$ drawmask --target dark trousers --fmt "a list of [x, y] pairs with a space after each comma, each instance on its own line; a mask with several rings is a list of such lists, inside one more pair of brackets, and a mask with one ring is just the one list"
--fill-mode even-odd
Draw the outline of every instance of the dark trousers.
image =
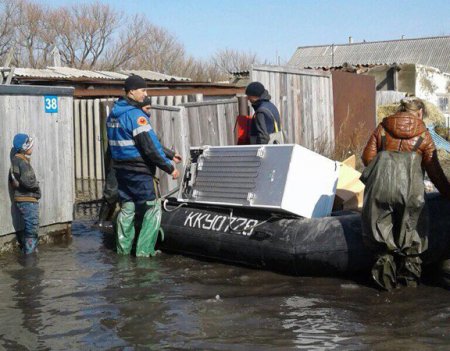
[[119, 199], [118, 194], [118, 187], [116, 175], [116, 171], [112, 166], [108, 171], [103, 191], [103, 197], [101, 207], [99, 213], [99, 219], [100, 223], [104, 221], [110, 220], [114, 213], [116, 207], [116, 203], [117, 203]]
[[21, 215], [24, 222], [24, 230], [17, 234], [17, 239], [22, 251], [26, 254], [33, 253], [36, 249], [38, 241], [39, 219], [39, 202], [16, 202], [16, 205]]
[[156, 197], [154, 187], [153, 177], [151, 175], [147, 174], [130, 171], [129, 170], [117, 169], [116, 172], [116, 176], [118, 184], [118, 191], [120, 202], [122, 203], [126, 202], [143, 203], [147, 201], [153, 201]]
[[118, 200], [118, 187], [116, 175], [116, 170], [112, 167], [108, 172], [105, 183], [103, 191], [103, 197], [106, 202], [110, 204], [115, 204]]

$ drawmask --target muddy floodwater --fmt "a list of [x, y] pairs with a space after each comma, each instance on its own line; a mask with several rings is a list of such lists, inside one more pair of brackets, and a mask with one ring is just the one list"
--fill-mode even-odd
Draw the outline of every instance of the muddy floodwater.
[[366, 284], [340, 278], [296, 277], [163, 253], [152, 259], [117, 256], [112, 249], [111, 235], [93, 229], [91, 220], [79, 219], [73, 223], [73, 236], [70, 242], [40, 246], [38, 256], [25, 259], [16, 253], [0, 255], [0, 349], [11, 350], [259, 350], [450, 350], [450, 291], [429, 284], [409, 289], [401, 289], [388, 293], [380, 292]]

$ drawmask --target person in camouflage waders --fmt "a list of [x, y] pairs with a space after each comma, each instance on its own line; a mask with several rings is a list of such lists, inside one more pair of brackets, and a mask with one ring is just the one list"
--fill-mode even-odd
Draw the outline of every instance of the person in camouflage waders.
[[427, 248], [427, 217], [425, 205], [424, 178], [424, 170], [441, 194], [450, 200], [450, 184], [439, 163], [434, 143], [422, 119], [425, 114], [425, 105], [419, 98], [403, 99], [398, 112], [391, 116], [384, 118], [372, 134], [364, 150], [362, 158], [365, 169], [360, 179], [366, 184], [362, 214], [363, 236], [365, 244], [376, 254], [376, 261], [372, 268], [372, 276], [376, 283], [386, 290], [391, 290], [401, 283], [407, 286], [417, 286], [421, 275], [421, 255]]

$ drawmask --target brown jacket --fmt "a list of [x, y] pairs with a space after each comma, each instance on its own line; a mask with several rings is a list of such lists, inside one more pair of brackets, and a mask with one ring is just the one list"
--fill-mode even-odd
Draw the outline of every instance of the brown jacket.
[[372, 134], [363, 152], [362, 159], [365, 166], [367, 166], [382, 148], [382, 132], [384, 128], [385, 140], [385, 151], [398, 151], [407, 152], [413, 150], [419, 138], [423, 136], [423, 140], [416, 152], [422, 155], [422, 167], [427, 173], [430, 179], [439, 191], [450, 200], [450, 184], [443, 171], [439, 163], [435, 146], [431, 136], [422, 120], [406, 112], [399, 112], [391, 116], [384, 118]]

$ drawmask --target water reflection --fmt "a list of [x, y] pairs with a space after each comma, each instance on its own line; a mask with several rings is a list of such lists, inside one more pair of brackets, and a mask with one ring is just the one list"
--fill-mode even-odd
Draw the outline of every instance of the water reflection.
[[43, 270], [36, 267], [37, 258], [35, 254], [25, 257], [20, 256], [16, 258], [19, 265], [13, 269], [4, 271], [2, 277], [10, 284], [11, 290], [5, 291], [6, 296], [2, 294], [2, 299], [8, 301], [8, 305], [2, 307], [1, 320], [4, 325], [5, 329], [1, 334], [2, 345], [8, 349], [33, 349], [37, 347], [41, 350], [43, 345], [39, 340], [39, 331], [42, 327], [42, 322], [40, 318], [40, 310], [42, 306], [41, 298], [43, 288], [41, 284], [43, 274]]
[[0, 349], [13, 350], [174, 350], [272, 350], [319, 349], [323, 350], [342, 349], [348, 350], [375, 349], [423, 349], [446, 350], [450, 342], [450, 294], [443, 289], [428, 286], [385, 293], [344, 280], [314, 277], [294, 277], [162, 253], [154, 259], [118, 256], [111, 248], [112, 237], [91, 228], [93, 221], [78, 221], [73, 224], [73, 239], [70, 244], [42, 245], [35, 261], [21, 261], [19, 255], [9, 254], [0, 256]]
[[346, 341], [350, 340], [352, 335], [362, 332], [364, 328], [360, 323], [352, 322], [355, 318], [355, 315], [347, 310], [334, 307], [327, 306], [326, 302], [320, 299], [294, 296], [286, 299], [285, 304], [287, 311], [281, 313], [285, 318], [283, 321], [283, 327], [292, 331], [296, 335], [295, 342], [298, 349], [309, 349], [307, 350], [324, 349], [331, 350], [333, 349], [342, 348]]

